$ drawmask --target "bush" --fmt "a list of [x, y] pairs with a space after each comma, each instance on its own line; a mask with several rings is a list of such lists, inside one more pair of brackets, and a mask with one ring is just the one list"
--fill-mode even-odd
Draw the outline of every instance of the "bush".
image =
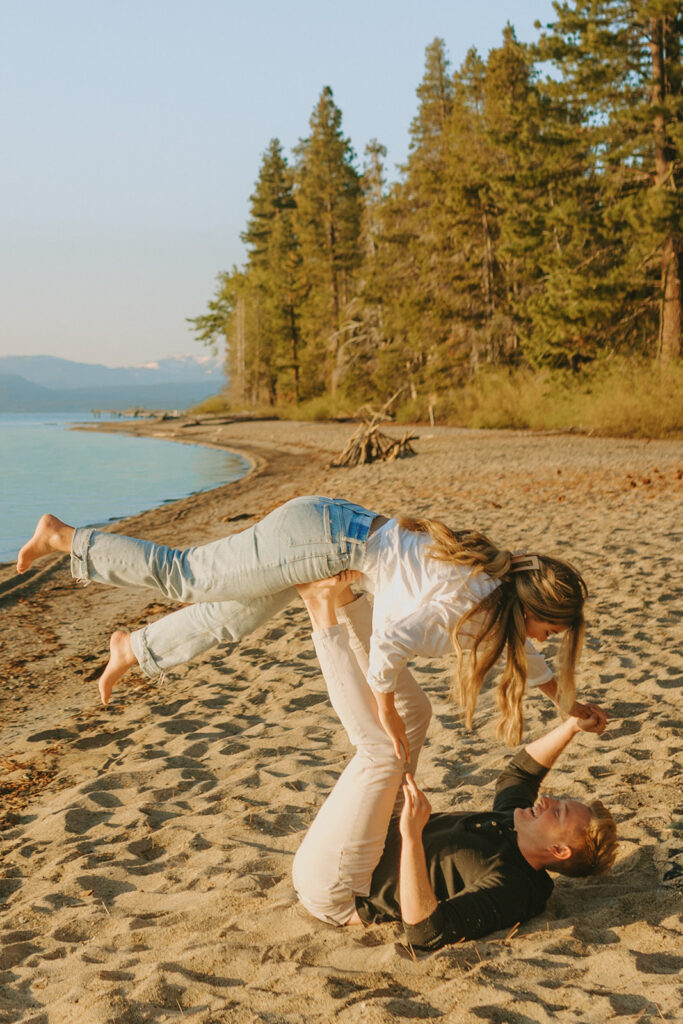
[[[683, 364], [672, 365], [663, 370], [658, 365], [638, 359], [612, 359], [596, 362], [580, 372], [521, 369], [485, 368], [463, 387], [438, 396], [434, 409], [436, 424], [488, 429], [570, 430], [607, 436], [664, 438], [683, 434]], [[398, 408], [396, 420], [402, 423], [428, 420], [428, 402], [419, 398], [405, 403]]]
[[324, 394], [308, 400], [297, 405], [287, 406], [278, 406], [278, 413], [281, 419], [287, 419], [309, 421], [319, 421], [339, 419], [345, 419], [351, 417], [356, 409], [358, 403], [339, 395]]
[[[436, 424], [488, 429], [572, 430], [606, 436], [663, 438], [683, 435], [683, 362], [663, 368], [647, 360], [611, 357], [596, 361], [575, 374], [568, 370], [483, 368], [466, 385], [438, 394], [434, 406]], [[338, 394], [325, 394], [296, 405], [254, 408], [247, 411], [254, 415], [266, 415], [274, 418], [319, 421], [352, 417], [359, 406], [357, 399]], [[399, 404], [395, 417], [398, 424], [429, 422], [429, 396], [419, 396]], [[225, 394], [218, 394], [189, 411], [208, 414], [248, 412], [230, 405]], [[381, 407], [383, 401], [378, 397], [371, 405]]]
[[198, 404], [188, 409], [188, 412], [194, 414], [225, 414], [231, 412], [231, 407], [227, 396], [223, 393], [206, 398]]

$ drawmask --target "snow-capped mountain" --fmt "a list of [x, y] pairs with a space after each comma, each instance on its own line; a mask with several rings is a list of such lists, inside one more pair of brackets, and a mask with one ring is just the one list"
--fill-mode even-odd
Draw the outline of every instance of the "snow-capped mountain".
[[53, 388], [107, 387], [133, 384], [190, 383], [212, 379], [218, 388], [222, 384], [224, 361], [221, 357], [189, 354], [171, 356], [157, 361], [122, 367], [110, 367], [94, 363], [82, 363], [51, 356], [12, 356], [0, 357], [0, 374], [13, 374], [41, 387]]
[[94, 408], [111, 409], [137, 405], [153, 408], [178, 408], [194, 404], [219, 391], [225, 384], [223, 358], [204, 354], [172, 355], [160, 360], [127, 367], [109, 367], [98, 364], [82, 363], [50, 356], [0, 356], [0, 412], [45, 411], [82, 411]]

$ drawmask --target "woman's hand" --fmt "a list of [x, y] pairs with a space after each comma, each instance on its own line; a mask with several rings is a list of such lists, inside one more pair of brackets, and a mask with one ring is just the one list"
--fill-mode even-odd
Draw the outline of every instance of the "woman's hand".
[[[598, 729], [590, 731], [604, 732], [610, 716], [599, 706], [591, 702], [583, 703], [576, 701], [567, 713], [570, 717], [581, 718], [590, 718], [596, 716], [598, 723]], [[536, 687], [547, 695], [554, 704], [558, 707], [557, 683], [555, 679], [551, 679], [546, 683]]]
[[431, 813], [431, 806], [426, 796], [417, 786], [411, 773], [406, 773], [405, 782], [403, 786], [404, 804], [399, 823], [399, 828], [403, 838], [415, 840], [420, 838]]
[[595, 714], [585, 716], [570, 716], [568, 720], [572, 725], [575, 732], [584, 732], [595, 733], [599, 735], [604, 731], [605, 726]]
[[395, 708], [394, 701], [394, 696], [393, 692], [385, 693], [374, 691], [377, 704], [379, 721], [392, 743], [396, 757], [402, 761], [408, 761], [410, 753], [405, 724]]
[[581, 720], [594, 718], [597, 723], [597, 727], [583, 730], [584, 731], [596, 731], [599, 735], [603, 733], [607, 725], [610, 716], [598, 705], [591, 703], [585, 703], [575, 702], [568, 713], [570, 717], [573, 717]]

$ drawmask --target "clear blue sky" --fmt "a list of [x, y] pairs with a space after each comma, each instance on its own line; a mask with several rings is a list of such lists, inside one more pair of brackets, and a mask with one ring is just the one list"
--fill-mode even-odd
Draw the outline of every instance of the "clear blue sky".
[[553, 14], [551, 0], [232, 0], [3, 0], [0, 15], [0, 124], [4, 148], [0, 169], [0, 354], [51, 354], [81, 361], [123, 365], [183, 352], [201, 351], [184, 319], [204, 311], [218, 272], [244, 260], [240, 237], [263, 150], [274, 135], [288, 151], [307, 133], [309, 116], [323, 86], [330, 85], [343, 115], [343, 127], [359, 156], [373, 136], [387, 146], [390, 178], [407, 154], [409, 124], [416, 110], [415, 92], [423, 73], [425, 48], [436, 35], [444, 38], [454, 68], [473, 45], [484, 55], [500, 42], [503, 26], [510, 19], [522, 41], [535, 38], [534, 20], [549, 21]]

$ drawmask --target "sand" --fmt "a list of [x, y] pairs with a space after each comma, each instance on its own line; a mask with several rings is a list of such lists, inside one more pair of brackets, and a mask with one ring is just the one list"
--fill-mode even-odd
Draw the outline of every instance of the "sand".
[[[682, 443], [608, 440], [578, 436], [420, 428], [414, 459], [341, 471], [325, 468], [353, 430], [352, 425], [277, 423], [208, 424], [170, 421], [136, 426], [138, 432], [235, 448], [251, 458], [254, 468], [244, 480], [116, 523], [113, 529], [179, 545], [210, 540], [245, 526], [290, 496], [317, 492], [343, 496], [389, 514], [405, 510], [482, 528], [510, 546], [555, 552], [582, 567], [591, 591], [587, 645], [581, 665], [580, 692], [606, 705], [614, 717], [604, 737], [580, 736], [553, 773], [551, 791], [584, 798], [596, 793], [612, 808], [621, 832], [621, 851], [615, 870], [607, 880], [559, 880], [546, 912], [517, 931], [415, 957], [405, 946], [399, 924], [335, 930], [311, 919], [297, 904], [290, 879], [291, 856], [351, 751], [327, 700], [302, 606], [291, 607], [234, 650], [219, 649], [168, 675], [163, 686], [132, 673], [107, 710], [98, 706], [95, 684], [113, 628], [134, 627], [167, 609], [157, 598], [73, 583], [64, 556], [46, 559], [24, 578], [0, 566], [1, 611], [0, 772], [4, 817], [0, 887], [0, 1022], [120, 1024], [155, 1021], [379, 1024], [424, 1019], [526, 1023], [679, 1020], [683, 851], [680, 773]], [[417, 664], [415, 670], [436, 711], [418, 775], [436, 810], [488, 806], [492, 781], [510, 753], [495, 739], [492, 694], [482, 695], [474, 733], [465, 732], [457, 707], [444, 701], [451, 663]], [[542, 695], [526, 699], [529, 738], [555, 719]]]

